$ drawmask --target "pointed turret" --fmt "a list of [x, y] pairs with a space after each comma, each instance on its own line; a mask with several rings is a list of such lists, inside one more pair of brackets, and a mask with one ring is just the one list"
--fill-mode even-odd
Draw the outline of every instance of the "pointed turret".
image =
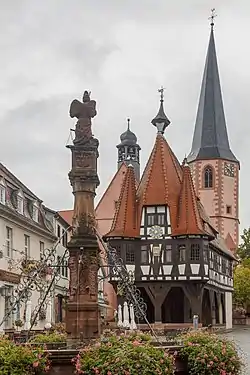
[[187, 159], [185, 158], [182, 166], [183, 170], [183, 178], [181, 186], [181, 190], [179, 200], [177, 220], [177, 226], [173, 232], [173, 236], [194, 235], [208, 235], [204, 229], [202, 219], [199, 212], [198, 203], [197, 198], [195, 192], [190, 169], [187, 163]]
[[116, 146], [118, 150], [118, 169], [119, 169], [122, 163], [126, 163], [128, 166], [129, 164], [133, 165], [136, 179], [138, 183], [140, 176], [140, 151], [141, 149], [137, 142], [137, 138], [135, 134], [131, 131], [130, 126], [130, 119], [127, 119], [127, 130], [123, 133], [121, 134], [120, 139], [121, 143]]
[[188, 162], [191, 162], [195, 160], [214, 159], [222, 159], [230, 161], [237, 162], [237, 160], [230, 148], [228, 137], [221, 90], [214, 38], [214, 27], [213, 16], [212, 19], [210, 37], [202, 83], [200, 96], [196, 120], [191, 152], [188, 157]]
[[159, 134], [164, 134], [164, 132], [166, 128], [170, 123], [170, 121], [167, 117], [165, 113], [163, 104], [164, 100], [164, 96], [163, 94], [164, 90], [163, 86], [162, 88], [157, 91], [160, 92], [161, 96], [160, 103], [160, 107], [158, 113], [154, 119], [150, 122], [157, 128]]
[[136, 225], [136, 185], [134, 169], [132, 165], [129, 165], [122, 185], [119, 199], [117, 205], [116, 211], [111, 230], [103, 237], [107, 238], [116, 237], [120, 237], [133, 238], [138, 237], [138, 233]]

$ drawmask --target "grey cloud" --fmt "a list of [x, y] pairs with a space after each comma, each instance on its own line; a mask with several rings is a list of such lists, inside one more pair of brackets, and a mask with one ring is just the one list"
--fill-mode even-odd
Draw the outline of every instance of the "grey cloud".
[[[101, 185], [98, 189], [99, 197], [116, 171], [116, 145], [119, 141], [119, 136], [126, 127], [126, 118], [131, 116], [131, 126], [136, 133], [142, 149], [142, 168], [147, 159], [154, 141], [155, 131], [150, 122], [158, 110], [159, 100], [157, 90], [160, 85], [165, 85], [165, 109], [172, 123], [165, 133], [167, 139], [180, 160], [189, 152], [209, 35], [209, 14], [212, 1], [184, 0], [128, 0], [124, 1], [106, 0], [16, 0], [10, 1], [0, 0], [1, 11], [0, 16], [0, 121], [2, 132], [0, 140], [1, 161], [52, 208], [58, 209], [71, 208], [72, 196], [67, 176], [70, 166], [70, 151], [64, 147], [70, 130], [74, 123], [67, 114], [71, 100], [81, 97], [85, 88], [91, 90], [93, 98], [97, 101], [98, 115], [94, 120], [93, 127], [95, 135], [100, 139], [100, 157], [98, 162]], [[249, 71], [250, 55], [246, 47], [246, 37], [250, 31], [249, 19], [250, 7], [249, 1], [215, 0], [213, 4], [217, 9], [215, 34], [227, 121], [232, 149], [241, 161], [241, 215], [242, 227], [249, 225], [250, 207], [247, 203], [249, 179], [247, 171], [247, 163], [250, 156], [248, 141], [250, 134], [248, 123], [250, 116], [249, 99], [250, 76]]]

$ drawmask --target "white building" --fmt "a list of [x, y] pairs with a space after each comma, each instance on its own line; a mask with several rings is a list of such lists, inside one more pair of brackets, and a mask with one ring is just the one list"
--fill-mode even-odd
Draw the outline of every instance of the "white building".
[[[52, 320], [62, 320], [62, 297], [66, 294], [68, 286], [68, 270], [65, 258], [61, 266], [56, 268], [57, 261], [62, 259], [64, 255], [67, 241], [67, 234], [63, 233], [68, 229], [68, 224], [55, 212], [42, 205], [42, 201], [34, 194], [6, 168], [0, 162], [0, 330], [7, 329], [11, 329], [15, 324], [15, 320], [25, 320], [25, 313], [27, 304], [27, 300], [31, 300], [31, 310], [36, 312], [40, 300], [44, 298], [54, 271], [57, 270], [60, 275], [52, 286], [51, 291], [52, 316]], [[41, 261], [44, 251], [56, 247], [56, 252], [55, 259], [51, 261], [52, 276], [49, 277], [45, 276], [43, 281], [40, 276], [28, 279], [27, 276], [30, 275], [30, 266], [40, 267]], [[27, 297], [24, 302], [15, 297], [17, 288], [21, 294], [21, 284], [24, 288], [30, 285], [31, 296]], [[41, 311], [37, 316], [37, 323], [36, 328], [43, 328], [46, 320], [44, 313], [47, 311], [45, 306], [45, 311]], [[41, 285], [41, 281], [47, 285], [40, 290], [37, 290], [36, 285]], [[26, 274], [20, 278], [24, 273], [25, 268]]]

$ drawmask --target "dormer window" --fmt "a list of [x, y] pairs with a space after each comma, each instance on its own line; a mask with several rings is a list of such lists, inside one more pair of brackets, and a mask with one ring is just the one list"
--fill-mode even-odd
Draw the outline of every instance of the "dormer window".
[[5, 204], [6, 202], [6, 188], [4, 184], [2, 183], [0, 183], [0, 202], [1, 204]]
[[21, 192], [19, 192], [17, 196], [17, 211], [21, 214], [25, 213], [24, 212], [24, 200], [23, 196]]
[[36, 202], [35, 202], [33, 206], [32, 215], [33, 220], [36, 222], [38, 222], [38, 211], [39, 213], [38, 208], [38, 206]]
[[[156, 239], [161, 237], [165, 238], [170, 236], [171, 232], [170, 213], [168, 206], [162, 206], [148, 206], [144, 207], [142, 215], [141, 226], [141, 230], [140, 232], [142, 236], [145, 232], [145, 235]], [[158, 238], [154, 236], [156, 229], [158, 234]]]

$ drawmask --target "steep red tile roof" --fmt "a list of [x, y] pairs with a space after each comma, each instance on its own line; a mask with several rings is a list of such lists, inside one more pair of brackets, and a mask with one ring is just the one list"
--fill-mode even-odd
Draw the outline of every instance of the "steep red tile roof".
[[73, 214], [73, 210], [61, 210], [63, 211], [58, 211], [58, 214], [70, 225], [72, 225]]
[[233, 240], [229, 232], [226, 237], [225, 242], [227, 246], [230, 250], [234, 252], [236, 249], [236, 245]]
[[183, 165], [183, 177], [179, 199], [178, 211], [177, 222], [177, 226], [174, 228], [172, 228], [172, 235], [203, 235], [207, 234], [204, 229], [202, 219], [199, 212], [197, 198], [195, 192], [190, 169], [188, 165]]
[[138, 237], [138, 232], [136, 224], [136, 183], [134, 169], [132, 165], [127, 167], [128, 168], [122, 184], [120, 195], [119, 199], [117, 203], [117, 207], [111, 230], [105, 237]]
[[172, 225], [176, 225], [177, 208], [178, 198], [180, 193], [182, 177], [182, 169], [177, 159], [163, 135], [158, 134], [156, 138], [155, 144], [143, 174], [137, 190], [137, 197], [139, 209], [138, 216], [141, 217], [142, 207], [146, 205], [168, 205], [170, 209], [170, 217]]

